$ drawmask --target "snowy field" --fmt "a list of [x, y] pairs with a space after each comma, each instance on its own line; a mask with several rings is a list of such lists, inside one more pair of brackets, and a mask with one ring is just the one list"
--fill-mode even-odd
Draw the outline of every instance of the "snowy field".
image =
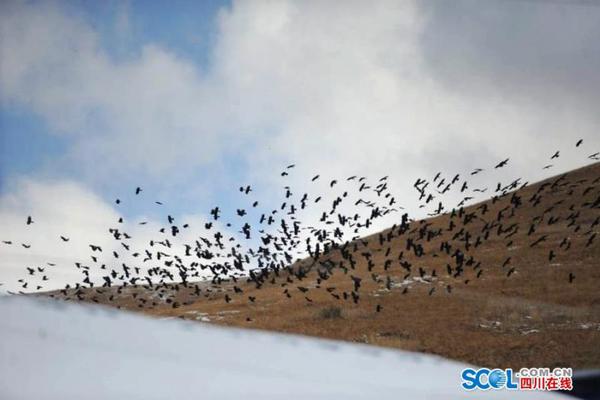
[[[296, 336], [219, 327], [176, 320], [159, 320], [106, 308], [19, 297], [0, 297], [0, 398], [5, 399], [223, 399], [451, 399], [475, 398], [460, 388], [460, 372], [467, 365], [433, 356]], [[569, 398], [557, 395], [501, 391], [476, 392], [477, 399], [536, 399]]]

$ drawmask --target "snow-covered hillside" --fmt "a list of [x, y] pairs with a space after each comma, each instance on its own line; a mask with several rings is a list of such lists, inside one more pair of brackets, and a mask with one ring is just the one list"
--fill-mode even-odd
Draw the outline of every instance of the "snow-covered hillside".
[[[0, 300], [0, 399], [261, 399], [456, 399], [470, 397], [460, 387], [460, 372], [466, 365], [433, 356], [295, 336], [218, 327], [175, 320], [158, 320], [110, 309], [14, 296]], [[503, 391], [477, 392], [478, 399], [563, 398], [539, 393], [519, 393]]]

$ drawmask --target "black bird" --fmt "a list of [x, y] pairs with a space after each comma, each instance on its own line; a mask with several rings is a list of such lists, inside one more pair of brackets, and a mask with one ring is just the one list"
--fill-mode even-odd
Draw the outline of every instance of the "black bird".
[[[492, 206], [487, 204], [472, 210], [461, 207], [471, 198], [470, 192], [493, 191], [494, 186], [484, 185], [482, 189], [469, 188], [473, 185], [456, 174], [452, 180], [437, 173], [429, 190], [430, 181], [418, 179], [414, 186], [420, 192], [420, 205], [439, 203], [436, 211], [449, 213], [451, 227], [436, 229], [426, 220], [413, 220], [406, 214], [402, 216], [402, 223], [379, 235], [379, 247], [370, 247], [361, 231], [374, 225], [376, 219], [398, 209], [391, 209], [394, 197], [387, 187], [387, 176], [380, 179], [374, 190], [366, 177], [359, 178], [357, 187], [339, 195], [329, 208], [323, 202], [319, 193], [314, 193], [315, 215], [320, 215], [324, 227], [301, 223], [300, 216], [296, 211], [308, 205], [308, 193], [297, 203], [293, 201], [292, 188], [285, 186], [285, 201], [280, 210], [263, 211], [260, 221], [262, 229], [256, 231], [258, 247], [241, 245], [237, 238], [220, 232], [212, 221], [205, 224], [206, 232], [191, 243], [171, 244], [165, 237], [151, 238], [148, 249], [136, 249], [125, 240], [132, 237], [119, 229], [110, 228], [109, 233], [126, 249], [121, 254], [113, 253], [115, 258], [144, 255], [144, 261], [159, 265], [114, 267], [103, 282], [118, 287], [114, 294], [125, 295], [120, 290], [130, 285], [137, 287], [134, 293], [127, 291], [127, 296], [135, 298], [134, 307], [157, 306], [159, 300], [176, 308], [191, 304], [183, 295], [187, 294], [212, 299], [220, 293], [227, 303], [232, 302], [232, 294], [244, 293], [238, 279], [247, 279], [259, 289], [269, 284], [278, 285], [277, 277], [282, 278], [281, 287], [288, 286], [283, 293], [290, 299], [288, 288], [295, 287], [305, 295], [324, 289], [336, 299], [360, 301], [361, 279], [349, 273], [364, 266], [357, 261], [362, 257], [375, 284], [394, 290], [392, 279], [380, 274], [399, 263], [407, 280], [419, 268], [419, 275], [427, 281], [437, 273], [414, 266], [400, 255], [392, 256], [399, 243], [393, 241], [404, 234], [408, 245], [405, 250], [419, 257], [448, 257], [447, 271], [450, 278], [460, 278], [466, 285], [472, 277], [467, 271], [468, 266], [479, 279], [483, 272], [480, 261], [475, 260], [469, 249], [485, 244], [494, 235], [508, 247], [518, 242], [517, 230], [520, 235], [529, 231], [526, 244], [535, 247], [551, 237], [533, 235], [546, 224], [551, 225], [566, 219], [570, 232], [559, 248], [566, 251], [579, 240], [591, 247], [595, 237], [594, 227], [600, 224], [600, 217], [590, 219], [585, 208], [596, 209], [600, 207], [600, 195], [595, 193], [600, 179], [584, 185], [585, 180], [571, 182], [561, 177], [542, 185], [530, 199], [517, 190], [525, 187], [518, 180], [510, 184], [500, 184], [490, 204], [506, 202], [496, 216], [485, 221], [486, 214], [492, 214]], [[94, 252], [103, 251], [99, 246], [91, 245], [93, 265], [75, 264], [84, 277], [69, 294], [66, 287], [64, 295], [73, 299], [96, 301], [102, 290], [93, 287], [90, 268], [100, 266]], [[354, 284], [354, 290], [338, 294], [324, 285], [338, 267]], [[201, 278], [200, 271], [210, 270], [213, 276], [210, 288], [192, 293], [193, 278]], [[352, 204], [362, 193], [375, 192], [383, 204], [378, 204], [378, 199], [362, 198], [355, 203], [353, 215], [345, 215], [340, 205], [347, 197]], [[441, 201], [444, 193], [459, 189], [466, 197], [453, 209]], [[250, 240], [250, 224], [244, 220], [240, 224], [229, 221], [223, 222], [234, 231], [241, 231]], [[525, 203], [531, 208], [543, 204], [538, 217], [525, 219], [519, 211]], [[169, 227], [161, 227], [160, 233], [179, 233], [179, 227], [172, 225], [176, 221], [168, 215]], [[561, 215], [559, 207], [562, 201], [572, 203], [568, 217]], [[508, 267], [507, 278], [516, 272], [507, 254], [501, 258]], [[474, 231], [467, 225], [477, 220], [486, 225], [480, 230]], [[303, 250], [307, 251], [311, 264], [296, 264], [303, 255]], [[563, 192], [570, 200], [554, 201], [551, 195]], [[146, 291], [158, 295], [156, 301], [146, 300], [142, 294]], [[221, 219], [219, 206], [210, 212], [214, 220]], [[439, 289], [451, 293], [456, 287], [446, 284]], [[238, 271], [248, 271], [254, 263], [257, 267], [242, 278]], [[314, 284], [309, 273], [313, 265], [317, 271]], [[547, 254], [550, 262], [558, 256], [549, 248]], [[581, 214], [576, 201], [577, 196], [583, 198]], [[508, 165], [508, 158], [495, 165], [499, 168]], [[250, 186], [243, 185], [239, 191], [249, 194]], [[237, 216], [247, 217], [246, 210], [239, 208]], [[436, 238], [447, 243], [437, 250]], [[428, 292], [433, 295], [438, 285], [430, 285]], [[403, 295], [409, 291], [407, 285], [401, 285]], [[433, 245], [433, 250], [425, 250], [425, 243]], [[382, 312], [382, 305], [376, 303], [376, 312]], [[248, 303], [254, 303], [256, 297], [248, 296]], [[338, 180], [330, 180], [331, 189], [337, 184]], [[364, 206], [368, 211], [367, 216], [360, 213]], [[474, 175], [484, 170], [477, 168], [470, 175]], [[258, 202], [252, 200], [247, 203], [257, 207]], [[450, 231], [452, 239], [441, 236]], [[60, 235], [62, 241], [67, 242], [70, 238]], [[223, 210], [223, 218], [232, 214]], [[302, 248], [304, 240], [306, 232], [306, 249]], [[560, 156], [558, 150], [552, 158]], [[569, 282], [575, 278], [571, 272]], [[355, 175], [346, 180], [358, 179]], [[136, 195], [142, 191], [138, 186]], [[106, 264], [99, 268], [107, 270]]]
[[28, 216], [27, 219], [26, 224], [29, 225], [33, 223], [34, 222], [31, 216]]
[[509, 158], [506, 159], [500, 162], [494, 167], [495, 169], [503, 167], [508, 164]]
[[137, 187], [135, 191], [135, 194], [138, 195], [139, 195], [139, 193], [143, 190], [139, 187]]
[[593, 233], [589, 238], [585, 246], [585, 247], [589, 247], [592, 243], [597, 234], [595, 233]]
[[578, 147], [582, 144], [583, 140], [584, 139], [579, 139], [576, 144], [576, 147]]
[[547, 239], [547, 235], [544, 235], [538, 239], [531, 244], [530, 247], [534, 247], [540, 243], [546, 240]]

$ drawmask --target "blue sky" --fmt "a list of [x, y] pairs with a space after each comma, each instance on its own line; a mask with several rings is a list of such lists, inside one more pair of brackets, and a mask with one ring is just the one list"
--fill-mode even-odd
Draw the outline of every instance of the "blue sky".
[[[182, 57], [193, 59], [195, 64], [200, 68], [205, 68], [208, 62], [209, 54], [216, 35], [216, 18], [220, 9], [230, 7], [230, 1], [216, 1], [210, 0], [198, 2], [182, 0], [175, 0], [170, 2], [152, 1], [75, 1], [65, 5], [74, 15], [81, 14], [100, 33], [103, 47], [108, 50], [113, 57], [118, 58], [133, 57], [138, 54], [141, 46], [147, 43], [155, 43], [167, 47]], [[125, 29], [118, 26], [126, 14], [128, 22]], [[122, 41], [122, 30], [127, 30], [127, 40]]]
[[[0, 114], [0, 120], [2, 133], [0, 151], [0, 167], [2, 182], [10, 176], [33, 173], [43, 168], [53, 159], [65, 151], [66, 144], [64, 140], [49, 135], [44, 121], [30, 112], [2, 107]], [[4, 185], [0, 185], [0, 190], [4, 190]]]
[[[510, 156], [512, 168], [480, 177], [492, 182], [520, 177], [532, 181], [589, 163], [588, 155], [600, 150], [598, 107], [600, 98], [600, 8], [586, 2], [455, 1], [451, 7], [443, 0], [388, 2], [350, 2], [238, 1], [230, 2], [156, 1], [14, 1], [0, 4], [0, 223], [13, 239], [39, 241], [29, 253], [0, 247], [0, 263], [13, 272], [63, 251], [44, 239], [50, 230], [100, 240], [104, 219], [122, 215], [133, 223], [143, 219], [161, 224], [167, 213], [201, 223], [216, 204], [233, 215], [244, 201], [259, 200], [262, 213], [280, 204], [284, 186], [291, 186], [296, 194], [327, 192], [327, 181], [357, 174], [374, 179], [387, 175], [398, 202], [411, 212], [417, 211], [412, 183], [418, 177], [432, 177], [439, 171], [452, 175], [495, 165], [500, 160]], [[22, 220], [34, 213], [41, 221], [35, 230], [24, 230]], [[238, 187], [250, 183], [255, 188], [249, 199], [239, 196]], [[562, 154], [550, 171], [541, 168], [559, 148]], [[289, 164], [297, 164], [291, 175], [282, 179], [280, 172]], [[311, 176], [321, 173], [324, 182], [310, 183]], [[371, 229], [382, 229], [395, 221], [387, 220]], [[145, 189], [140, 197], [132, 195], [137, 185]], [[574, 143], [581, 138], [585, 144], [575, 150]]]

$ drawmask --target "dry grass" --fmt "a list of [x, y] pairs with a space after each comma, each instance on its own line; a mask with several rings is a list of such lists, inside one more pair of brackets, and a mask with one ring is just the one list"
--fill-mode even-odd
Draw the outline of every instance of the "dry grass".
[[342, 310], [343, 309], [338, 306], [328, 306], [328, 307], [321, 309], [318, 314], [320, 318], [325, 319], [338, 319], [342, 318]]

